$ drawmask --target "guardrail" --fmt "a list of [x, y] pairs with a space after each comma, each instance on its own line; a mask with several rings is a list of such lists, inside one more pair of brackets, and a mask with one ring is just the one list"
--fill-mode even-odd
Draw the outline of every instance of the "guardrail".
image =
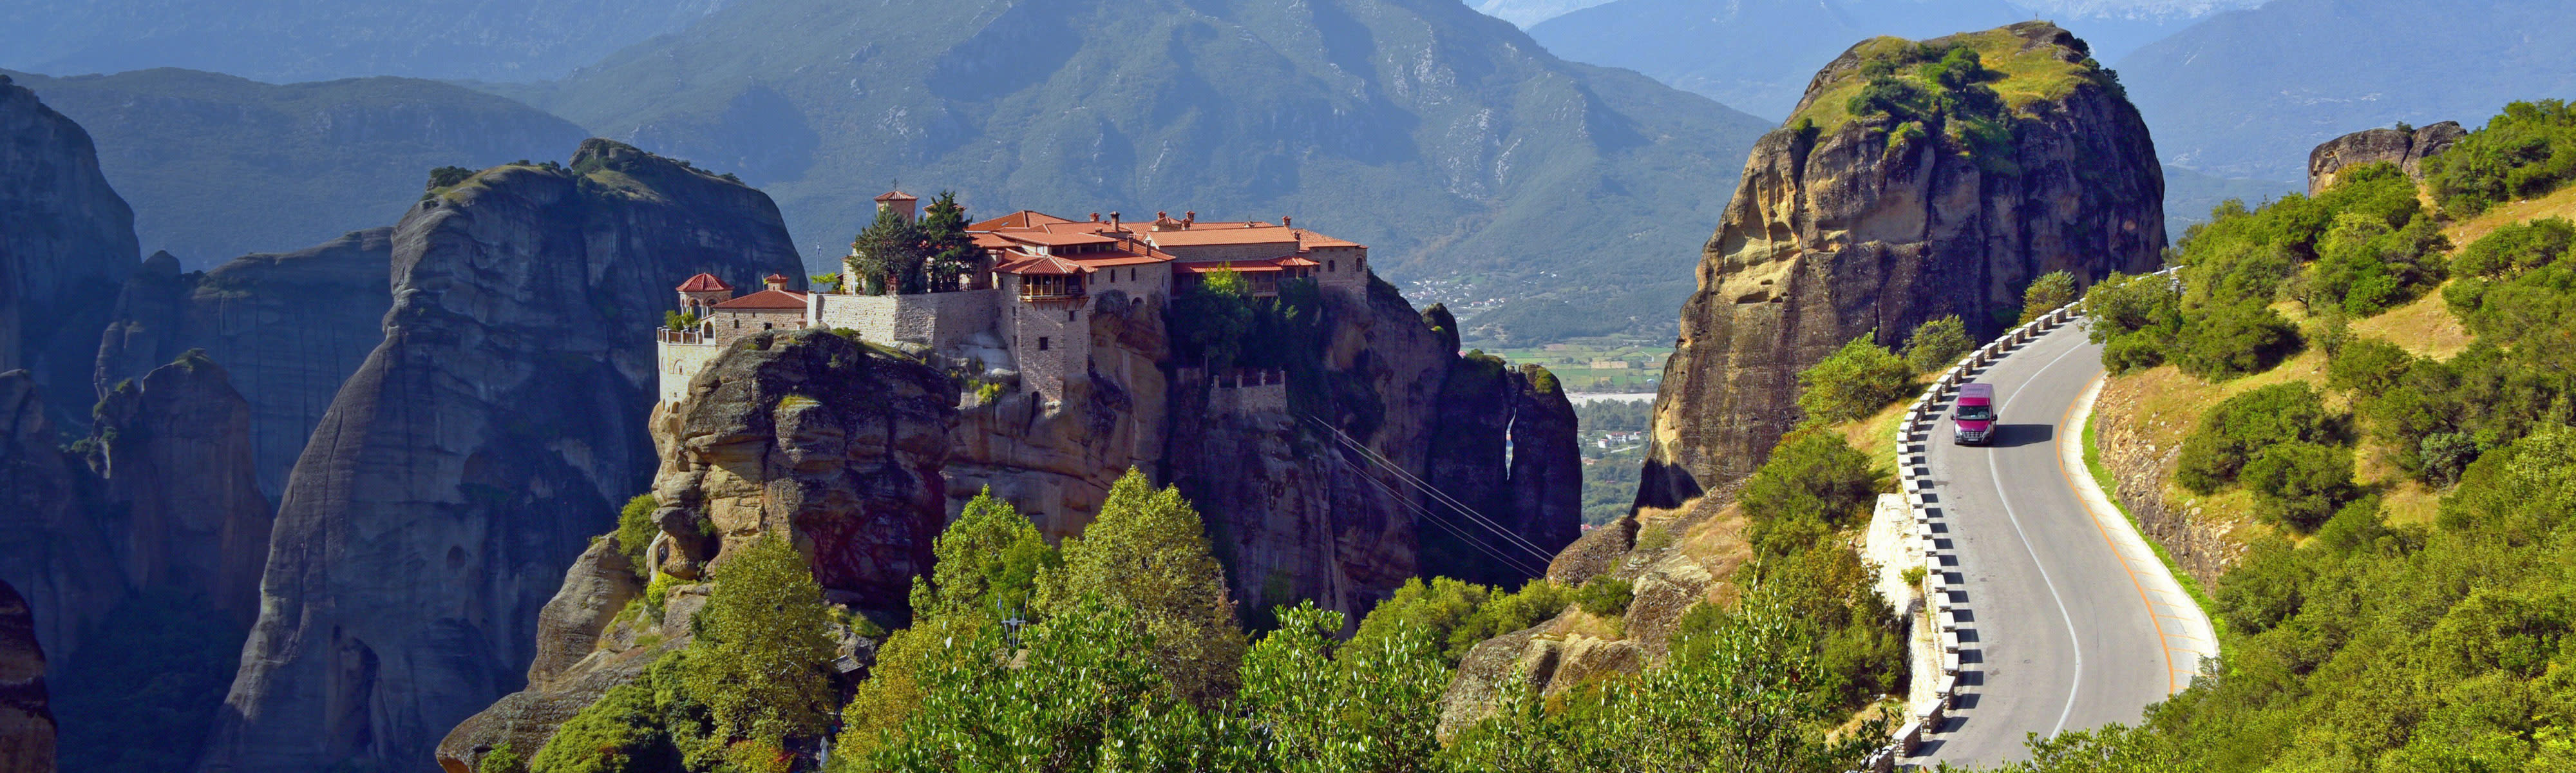
[[[1964, 357], [1934, 380], [1908, 407], [1900, 420], [1895, 439], [1897, 481], [1926, 561], [1922, 590], [1927, 600], [1926, 621], [1934, 627], [1941, 651], [1939, 676], [1916, 673], [1914, 679], [1933, 678], [1935, 701], [1928, 709], [1915, 713], [1898, 729], [1889, 745], [1871, 753], [1862, 769], [1882, 773], [1894, 770], [1898, 759], [1914, 756], [1927, 736], [1939, 733], [1959, 699], [1960, 626], [1946, 571], [1957, 568], [1955, 552], [1942, 546], [1951, 530], [1951, 522], [1935, 493], [1928, 467], [1928, 446], [1938, 425], [1942, 406], [1979, 371], [2008, 355], [2011, 350], [2078, 318], [2080, 298], [2007, 332]], [[2176, 267], [2167, 267], [2149, 275], [2172, 275]]]

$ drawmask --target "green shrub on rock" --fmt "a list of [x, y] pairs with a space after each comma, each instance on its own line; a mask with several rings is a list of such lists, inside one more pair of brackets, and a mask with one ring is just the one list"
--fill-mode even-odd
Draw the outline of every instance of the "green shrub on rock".
[[1911, 385], [1913, 370], [1906, 361], [1884, 347], [1873, 344], [1874, 332], [1853, 339], [1831, 355], [1799, 374], [1801, 388], [1797, 402], [1808, 421], [1826, 424], [1844, 423], [1867, 417], [1906, 395]]
[[2184, 439], [2175, 481], [2195, 493], [2210, 494], [2236, 481], [2246, 464], [2261, 450], [2280, 444], [2295, 442], [2318, 443], [2335, 438], [2336, 422], [2324, 407], [2319, 395], [2304, 382], [2291, 382], [2256, 389], [2231, 397], [2204, 414], [2198, 426]]
[[1962, 320], [1954, 314], [1928, 321], [1917, 327], [1909, 337], [1904, 352], [1905, 361], [1917, 374], [1944, 370], [1976, 347], [1975, 343], [1970, 340]]

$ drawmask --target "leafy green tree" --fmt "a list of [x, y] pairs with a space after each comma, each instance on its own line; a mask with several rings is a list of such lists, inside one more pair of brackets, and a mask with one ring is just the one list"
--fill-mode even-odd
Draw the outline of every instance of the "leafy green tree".
[[1974, 349], [1976, 345], [1969, 338], [1963, 321], [1955, 315], [1949, 315], [1924, 322], [1910, 334], [1904, 353], [1906, 364], [1917, 373], [1929, 373], [1945, 369]]
[[456, 166], [440, 166], [429, 171], [426, 189], [433, 189], [455, 186], [464, 182], [475, 174], [474, 170]]
[[1801, 388], [1798, 404], [1810, 423], [1831, 424], [1849, 422], [1868, 417], [1906, 394], [1915, 371], [1905, 361], [1884, 347], [1874, 344], [1873, 333], [1857, 337], [1823, 360], [1799, 374]]
[[[1066, 771], [1172, 769], [1191, 752], [1242, 748], [1235, 738], [1211, 737], [1204, 717], [1176, 694], [1157, 666], [1156, 640], [1134, 610], [1094, 594], [1060, 607], [1053, 616], [1022, 631], [1018, 645], [999, 624], [986, 620], [973, 636], [948, 636], [923, 644], [946, 651], [928, 658], [935, 665], [923, 675], [922, 705], [904, 720], [902, 731], [863, 761], [852, 761], [859, 769], [926, 773], [952, 771]], [[1164, 764], [1139, 764], [1141, 758]]]
[[1132, 612], [1154, 644], [1151, 661], [1183, 698], [1195, 705], [1208, 706], [1233, 691], [1235, 672], [1245, 646], [1221, 567], [1212, 556], [1199, 515], [1174, 487], [1155, 490], [1142, 472], [1132, 469], [1113, 485], [1096, 518], [1079, 536], [1063, 539], [1061, 568], [1051, 567], [1037, 574], [1037, 610], [1050, 617], [1064, 614], [1092, 596]]
[[1257, 730], [1266, 770], [1327, 772], [1366, 771], [1389, 773], [1436, 770], [1439, 745], [1435, 737], [1441, 701], [1452, 675], [1430, 630], [1401, 622], [1381, 634], [1336, 645], [1335, 639], [1344, 626], [1344, 616], [1304, 602], [1277, 614], [1282, 624], [1250, 649], [1242, 662], [1240, 703], [1244, 721]]
[[2563, 218], [2552, 217], [2499, 227], [2461, 250], [2451, 260], [2452, 274], [2464, 277], [2495, 278], [2543, 267], [2556, 262], [2576, 239], [2576, 223]]
[[1061, 558], [1030, 521], [1006, 501], [993, 496], [988, 487], [964, 506], [959, 516], [933, 541], [934, 567], [929, 579], [916, 578], [910, 600], [916, 617], [954, 615], [967, 612], [1010, 615], [1024, 614], [1030, 609], [1041, 569], [1061, 564]]
[[2294, 326], [2272, 309], [2254, 302], [2237, 302], [2186, 312], [2181, 335], [2166, 357], [2185, 373], [2208, 380], [2222, 381], [2268, 370], [2297, 351], [2302, 342]]
[[1187, 360], [1196, 360], [1215, 373], [1235, 367], [1245, 358], [1245, 340], [1254, 335], [1258, 322], [1250, 285], [1240, 274], [1228, 268], [1201, 275], [1199, 283], [1177, 293], [1170, 308], [1175, 324], [1170, 326], [1178, 331], [1178, 354]]
[[2576, 174], [2576, 113], [2565, 101], [2553, 99], [2512, 103], [2479, 130], [2453, 144], [2446, 152], [2425, 161], [2426, 185], [2444, 212], [2456, 217], [2472, 216], [2504, 202], [2541, 195], [2556, 189]]
[[752, 740], [778, 745], [784, 740], [820, 738], [834, 700], [825, 670], [835, 655], [828, 633], [831, 619], [805, 557], [786, 540], [773, 536], [736, 548], [715, 566], [715, 587], [695, 619], [697, 633], [680, 686], [705, 705], [711, 721], [710, 736], [721, 741]]
[[2025, 288], [2023, 310], [2017, 324], [2026, 324], [2071, 303], [2080, 298], [2073, 274], [2062, 270], [2045, 274], [2035, 279]]

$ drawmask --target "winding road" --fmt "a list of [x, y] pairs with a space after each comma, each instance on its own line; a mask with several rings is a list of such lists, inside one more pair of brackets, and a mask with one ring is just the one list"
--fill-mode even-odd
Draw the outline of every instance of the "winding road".
[[2093, 487], [2082, 461], [2080, 427], [2103, 375], [2098, 346], [2088, 343], [2081, 323], [2060, 326], [2010, 351], [1971, 380], [1994, 385], [2003, 422], [1991, 448], [1953, 445], [1946, 396], [1930, 436], [1919, 438], [1935, 493], [1926, 508], [1946, 515], [1934, 529], [1934, 545], [1959, 622], [1959, 689], [1951, 710], [1909, 762], [1987, 765], [2026, 758], [2025, 735], [2138, 721], [2142, 709], [2189, 685], [2202, 657], [2217, 652], [2208, 621], [2122, 515]]

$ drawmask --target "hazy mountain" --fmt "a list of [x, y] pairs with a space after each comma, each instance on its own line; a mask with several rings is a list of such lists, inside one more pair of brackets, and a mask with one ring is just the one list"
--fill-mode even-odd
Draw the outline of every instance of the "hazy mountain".
[[102, 73], [169, 66], [225, 72], [275, 83], [375, 75], [525, 80], [556, 77], [629, 44], [677, 29], [728, 2], [724, 0], [474, 0], [432, 3], [398, 0], [15, 0], [0, 4], [0, 67], [67, 74]]
[[1473, 0], [1474, 7], [1480, 12], [1506, 20], [1525, 28], [1537, 23], [1580, 9], [1599, 5], [1610, 0]]
[[427, 170], [443, 164], [479, 168], [518, 159], [553, 156], [587, 136], [579, 127], [517, 102], [448, 84], [407, 78], [369, 78], [277, 86], [220, 74], [174, 69], [156, 69], [105, 76], [50, 77], [10, 73], [15, 80], [91, 132], [105, 176], [135, 209], [135, 230], [143, 251], [169, 250], [193, 270], [244, 254], [295, 249], [394, 220], [421, 195]]
[[2555, 0], [2483, 0], [2471, 3], [2424, 3], [2417, 0], [2276, 0], [2258, 9], [2218, 15], [2118, 61], [2125, 82], [2155, 131], [2160, 153], [2172, 163], [2224, 176], [2303, 180], [2308, 149], [2347, 132], [2405, 122], [2423, 124], [2456, 119], [2473, 128], [2512, 100], [2576, 97], [2576, 4]]
[[1631, 69], [1769, 119], [1787, 115], [1816, 68], [1862, 39], [1885, 34], [1917, 39], [2037, 18], [2051, 18], [2086, 41], [2097, 59], [2107, 62], [2220, 9], [2250, 5], [2256, 0], [1784, 0], [1619, 0], [1560, 15], [1530, 27], [1531, 34], [1555, 53], [1568, 59]]
[[506, 90], [609, 136], [740, 176], [776, 196], [810, 268], [828, 271], [872, 210], [871, 197], [895, 184], [924, 193], [953, 188], [976, 213], [1031, 207], [1075, 216], [1117, 210], [1138, 221], [1164, 210], [1230, 218], [1295, 217], [1300, 224], [1372, 245], [1378, 270], [1399, 280], [1466, 275], [1518, 297], [1579, 294], [1587, 312], [1660, 319], [1691, 285], [1687, 256], [1705, 237], [1762, 121], [1631, 73], [1560, 61], [1517, 29], [1452, 0], [1142, 0], [1041, 3], [910, 1], [861, 10], [819, 0], [735, 4], [681, 33], [635, 46], [553, 85]]

